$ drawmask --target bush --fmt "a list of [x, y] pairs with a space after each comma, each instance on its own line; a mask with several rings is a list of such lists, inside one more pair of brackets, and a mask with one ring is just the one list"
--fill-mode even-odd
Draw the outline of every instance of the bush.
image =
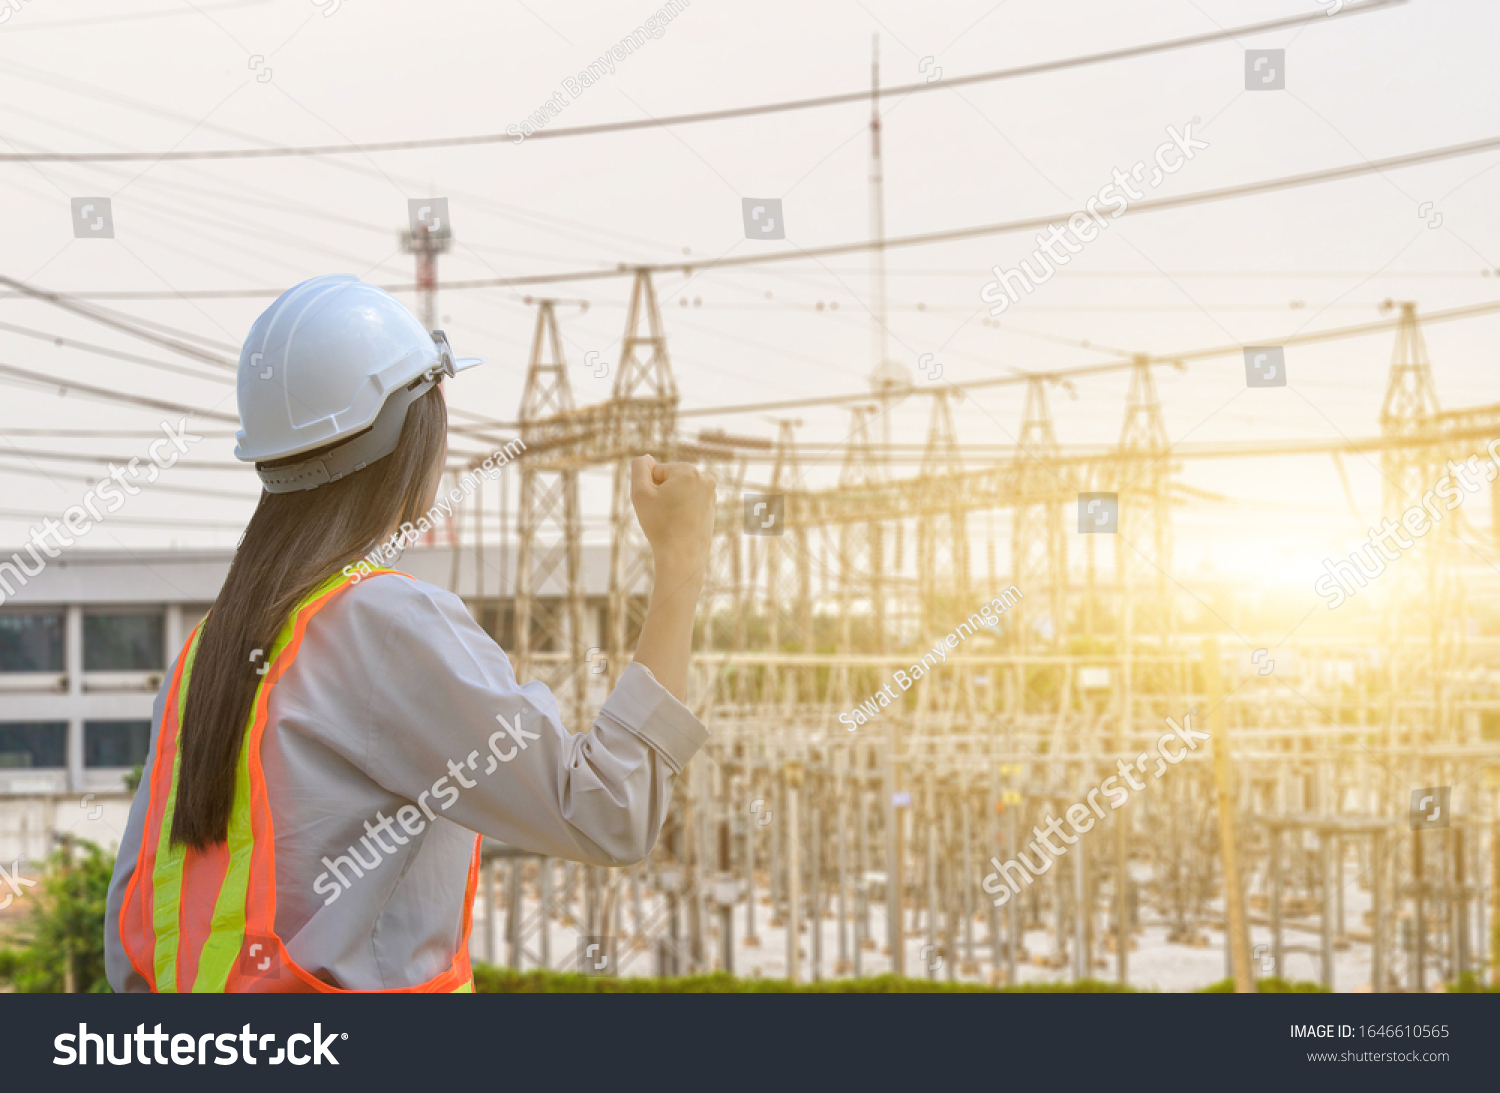
[[19, 939], [27, 943], [21, 947], [0, 949], [0, 980], [11, 984], [18, 993], [61, 993], [65, 987], [65, 969], [71, 952], [75, 989], [80, 992], [110, 992], [104, 971], [103, 940], [106, 901], [114, 860], [96, 845], [81, 839], [70, 864], [63, 849], [52, 854], [45, 876], [32, 892], [33, 907]]
[[1123, 993], [1131, 991], [1116, 983], [1093, 980], [1024, 984], [996, 989], [977, 984], [906, 978], [887, 975], [858, 979], [836, 979], [794, 984], [784, 979], [738, 978], [723, 973], [665, 978], [641, 977], [602, 977], [539, 970], [523, 971], [481, 964], [473, 966], [477, 993]]
[[1446, 993], [1500, 993], [1500, 985], [1491, 986], [1485, 984], [1482, 975], [1472, 972], [1465, 972], [1460, 977], [1458, 981], [1446, 984], [1445, 989]]
[[[1278, 977], [1267, 977], [1256, 981], [1257, 992], [1264, 994], [1303, 993], [1330, 993], [1327, 988], [1318, 983], [1310, 981], [1291, 981]], [[1235, 993], [1234, 979], [1226, 978], [1201, 989], [1198, 993]]]

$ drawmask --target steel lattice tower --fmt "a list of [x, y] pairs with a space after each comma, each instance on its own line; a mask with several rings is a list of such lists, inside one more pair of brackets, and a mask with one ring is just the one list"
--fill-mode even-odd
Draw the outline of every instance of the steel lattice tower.
[[1027, 598], [1017, 607], [1018, 617], [1013, 623], [1013, 638], [1018, 648], [1026, 651], [1040, 636], [1048, 646], [1062, 642], [1066, 628], [1067, 551], [1063, 530], [1063, 505], [1046, 499], [1046, 495], [1070, 486], [1057, 458], [1058, 448], [1043, 377], [1032, 377], [1027, 383], [1021, 431], [1016, 444], [1016, 475], [1019, 491], [1013, 522], [1011, 552], [1015, 584]]
[[631, 453], [651, 452], [660, 461], [671, 461], [675, 447], [676, 416], [679, 394], [671, 368], [660, 311], [649, 271], [638, 270], [633, 284], [618, 369], [607, 418], [607, 447], [614, 450], [615, 460], [611, 508], [611, 541], [608, 650], [609, 682], [611, 689], [629, 658], [646, 609], [646, 601], [653, 578], [653, 555], [635, 516], [631, 501]]
[[[577, 468], [538, 465], [561, 421], [573, 412], [574, 406], [552, 300], [541, 300], [519, 416], [523, 444], [538, 456], [521, 456], [515, 596], [516, 672], [519, 679], [542, 678], [556, 691], [564, 681], [571, 681], [572, 725], [583, 725], [586, 684], [583, 627], [582, 539]], [[534, 652], [564, 652], [568, 659], [552, 673], [542, 672]]]

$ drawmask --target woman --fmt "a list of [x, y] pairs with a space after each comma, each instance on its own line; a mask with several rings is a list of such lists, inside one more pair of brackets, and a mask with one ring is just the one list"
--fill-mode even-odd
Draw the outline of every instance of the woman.
[[106, 919], [107, 977], [116, 991], [471, 991], [467, 939], [478, 864], [477, 832], [538, 853], [599, 865], [629, 864], [647, 855], [658, 836], [676, 776], [707, 737], [683, 703], [692, 626], [712, 532], [714, 479], [685, 464], [633, 463], [632, 502], [655, 556], [657, 580], [635, 654], [587, 735], [570, 735], [546, 686], [516, 681], [506, 656], [451, 593], [360, 561], [376, 546], [431, 509], [446, 460], [446, 407], [438, 383], [479, 361], [453, 359], [443, 332], [428, 333], [393, 297], [352, 277], [320, 277], [288, 290], [257, 321], [240, 353], [238, 458], [253, 462], [265, 488], [213, 608], [180, 654], [155, 706], [152, 743], [111, 882]]

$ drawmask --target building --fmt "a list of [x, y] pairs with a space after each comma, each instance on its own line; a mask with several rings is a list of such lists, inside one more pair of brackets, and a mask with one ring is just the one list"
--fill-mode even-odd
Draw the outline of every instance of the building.
[[[118, 844], [129, 810], [128, 780], [147, 753], [154, 700], [178, 651], [213, 601], [227, 573], [233, 551], [110, 551], [73, 552], [51, 561], [35, 576], [20, 576], [0, 552], [0, 826], [0, 862], [43, 861], [58, 835], [69, 832], [111, 848]], [[476, 619], [508, 649], [513, 649], [512, 566], [515, 552], [490, 549], [484, 561], [483, 596], [475, 570], [474, 549], [411, 549], [397, 565], [401, 570], [462, 595]], [[588, 545], [584, 551], [586, 645], [600, 646], [607, 597], [608, 547]]]

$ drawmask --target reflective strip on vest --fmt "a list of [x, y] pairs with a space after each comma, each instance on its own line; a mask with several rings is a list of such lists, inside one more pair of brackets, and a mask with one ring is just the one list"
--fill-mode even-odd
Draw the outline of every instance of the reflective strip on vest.
[[[305, 991], [346, 993], [310, 974], [293, 961], [275, 931], [276, 892], [273, 823], [259, 754], [271, 690], [295, 659], [310, 619], [355, 580], [338, 574], [321, 583], [295, 609], [266, 656], [237, 761], [233, 800], [226, 841], [204, 852], [170, 844], [180, 771], [180, 728], [203, 622], [195, 629], [178, 660], [166, 702], [149, 779], [149, 799], [140, 853], [120, 911], [120, 937], [132, 964], [154, 992]], [[478, 874], [480, 841], [477, 835], [465, 892], [461, 940], [447, 970], [420, 986], [368, 993], [473, 992], [468, 946]], [[361, 579], [386, 574], [407, 576], [382, 568]]]

